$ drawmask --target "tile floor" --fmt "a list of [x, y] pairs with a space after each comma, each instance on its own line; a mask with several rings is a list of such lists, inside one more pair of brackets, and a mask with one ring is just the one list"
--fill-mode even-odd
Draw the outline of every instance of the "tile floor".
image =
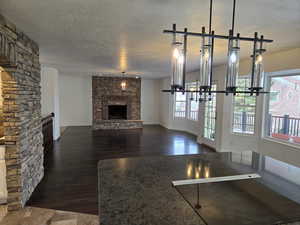
[[[0, 206], [0, 225], [99, 225], [99, 219], [96, 215], [76, 213], [64, 211], [60, 211], [51, 209], [45, 209], [33, 207], [27, 207], [17, 212], [9, 213], [3, 218], [6, 212], [6, 208], [4, 206]], [[279, 224], [282, 225], [300, 225], [300, 222], [293, 223], [285, 224]]]
[[98, 216], [94, 215], [77, 213], [47, 209], [38, 208], [32, 207], [25, 207], [24, 209], [15, 212], [9, 213], [0, 221], [0, 225], [99, 225], [99, 220]]

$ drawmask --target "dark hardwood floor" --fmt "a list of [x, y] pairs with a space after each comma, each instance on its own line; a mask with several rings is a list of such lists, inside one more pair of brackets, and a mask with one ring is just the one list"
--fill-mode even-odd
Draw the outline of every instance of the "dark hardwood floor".
[[68, 127], [59, 141], [55, 143], [54, 150], [47, 153], [45, 157], [45, 176], [34, 192], [27, 205], [44, 208], [48, 208], [85, 213], [98, 214], [97, 179], [97, 162], [102, 159], [154, 155], [172, 155], [195, 154], [200, 154], [211, 150], [196, 143], [196, 137], [188, 133], [168, 130], [160, 126], [149, 125], [144, 127], [143, 130], [127, 130], [105, 131], [94, 131], [89, 127]]

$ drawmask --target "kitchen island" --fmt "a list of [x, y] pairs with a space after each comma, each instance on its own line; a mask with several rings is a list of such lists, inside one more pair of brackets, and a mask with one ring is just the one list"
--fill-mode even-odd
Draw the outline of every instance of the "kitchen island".
[[[193, 225], [197, 224], [222, 225], [292, 224], [299, 224], [300, 218], [300, 192], [298, 180], [293, 183], [285, 173], [285, 179], [272, 171], [272, 167], [286, 164], [281, 162], [277, 165], [278, 161], [252, 152], [245, 152], [241, 153], [209, 153], [191, 156], [175, 156], [141, 157], [101, 160], [98, 165], [99, 177], [99, 216], [101, 225]], [[257, 179], [232, 181], [216, 183], [196, 184], [173, 186], [172, 181], [240, 175], [254, 173], [262, 177]], [[292, 174], [300, 172], [296, 166]]]

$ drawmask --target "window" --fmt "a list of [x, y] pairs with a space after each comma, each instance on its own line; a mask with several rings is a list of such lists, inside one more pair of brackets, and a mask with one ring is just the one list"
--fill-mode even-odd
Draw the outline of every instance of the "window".
[[270, 89], [270, 94], [268, 100], [268, 108], [266, 118], [266, 135], [273, 138], [297, 144], [300, 144], [300, 89], [298, 88], [300, 84], [300, 75], [286, 75], [284, 76], [270, 76], [268, 80], [268, 85]]
[[183, 94], [182, 92], [176, 92], [175, 95], [175, 104], [174, 117], [185, 118], [186, 116], [186, 93]]
[[[175, 95], [175, 104], [174, 117], [181, 118], [187, 118], [193, 120], [198, 120], [198, 116], [199, 104], [197, 100], [196, 102], [196, 94], [191, 92], [188, 92], [184, 94], [181, 93], [183, 92], [176, 92]], [[193, 83], [188, 83], [186, 86], [187, 90], [196, 90], [196, 82], [191, 82]]]
[[[196, 100], [196, 93], [189, 92], [188, 95], [188, 119], [197, 121], [198, 119], [199, 102], [197, 101]], [[188, 90], [195, 90], [197, 89], [197, 85], [196, 82], [192, 82], [194, 83], [189, 83], [187, 86]]]
[[[211, 101], [206, 101], [205, 104], [204, 124], [204, 137], [214, 141], [215, 139], [215, 134], [216, 116], [216, 93], [213, 93], [211, 96]], [[212, 90], [216, 90], [216, 86], [215, 83], [212, 87]]]
[[[249, 94], [245, 94], [239, 93], [241, 94], [236, 94], [233, 99], [233, 124], [232, 126], [233, 132], [237, 133], [254, 134], [255, 122], [255, 114], [256, 100], [256, 96], [250, 96]], [[246, 76], [244, 77], [240, 77], [238, 80], [238, 86], [237, 90], [240, 91], [248, 91], [247, 88], [251, 86], [251, 81], [250, 77]]]

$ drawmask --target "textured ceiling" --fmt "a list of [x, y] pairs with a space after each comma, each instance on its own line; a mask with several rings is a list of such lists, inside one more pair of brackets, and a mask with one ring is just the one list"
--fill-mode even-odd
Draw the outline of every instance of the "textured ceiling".
[[[178, 28], [186, 27], [193, 31], [200, 31], [202, 25], [207, 25], [208, 16], [209, 0], [0, 0], [0, 12], [40, 44], [41, 62], [57, 68], [62, 73], [76, 74], [115, 73], [125, 70], [130, 74], [138, 74], [143, 77], [152, 78], [164, 77], [170, 75], [170, 46], [171, 36], [162, 33], [162, 29], [171, 28], [172, 23], [177, 23]], [[275, 51], [300, 46], [300, 0], [237, 0], [236, 30], [244, 36], [252, 36], [255, 30], [276, 42], [267, 45], [268, 51]], [[214, 0], [214, 7], [213, 28], [219, 34], [227, 34], [231, 20], [231, 10], [232, 0]], [[198, 69], [199, 38], [190, 38], [188, 49], [188, 72]], [[227, 45], [225, 41], [216, 42], [215, 64], [225, 63]], [[241, 54], [243, 58], [250, 56], [250, 46], [243, 43]]]

